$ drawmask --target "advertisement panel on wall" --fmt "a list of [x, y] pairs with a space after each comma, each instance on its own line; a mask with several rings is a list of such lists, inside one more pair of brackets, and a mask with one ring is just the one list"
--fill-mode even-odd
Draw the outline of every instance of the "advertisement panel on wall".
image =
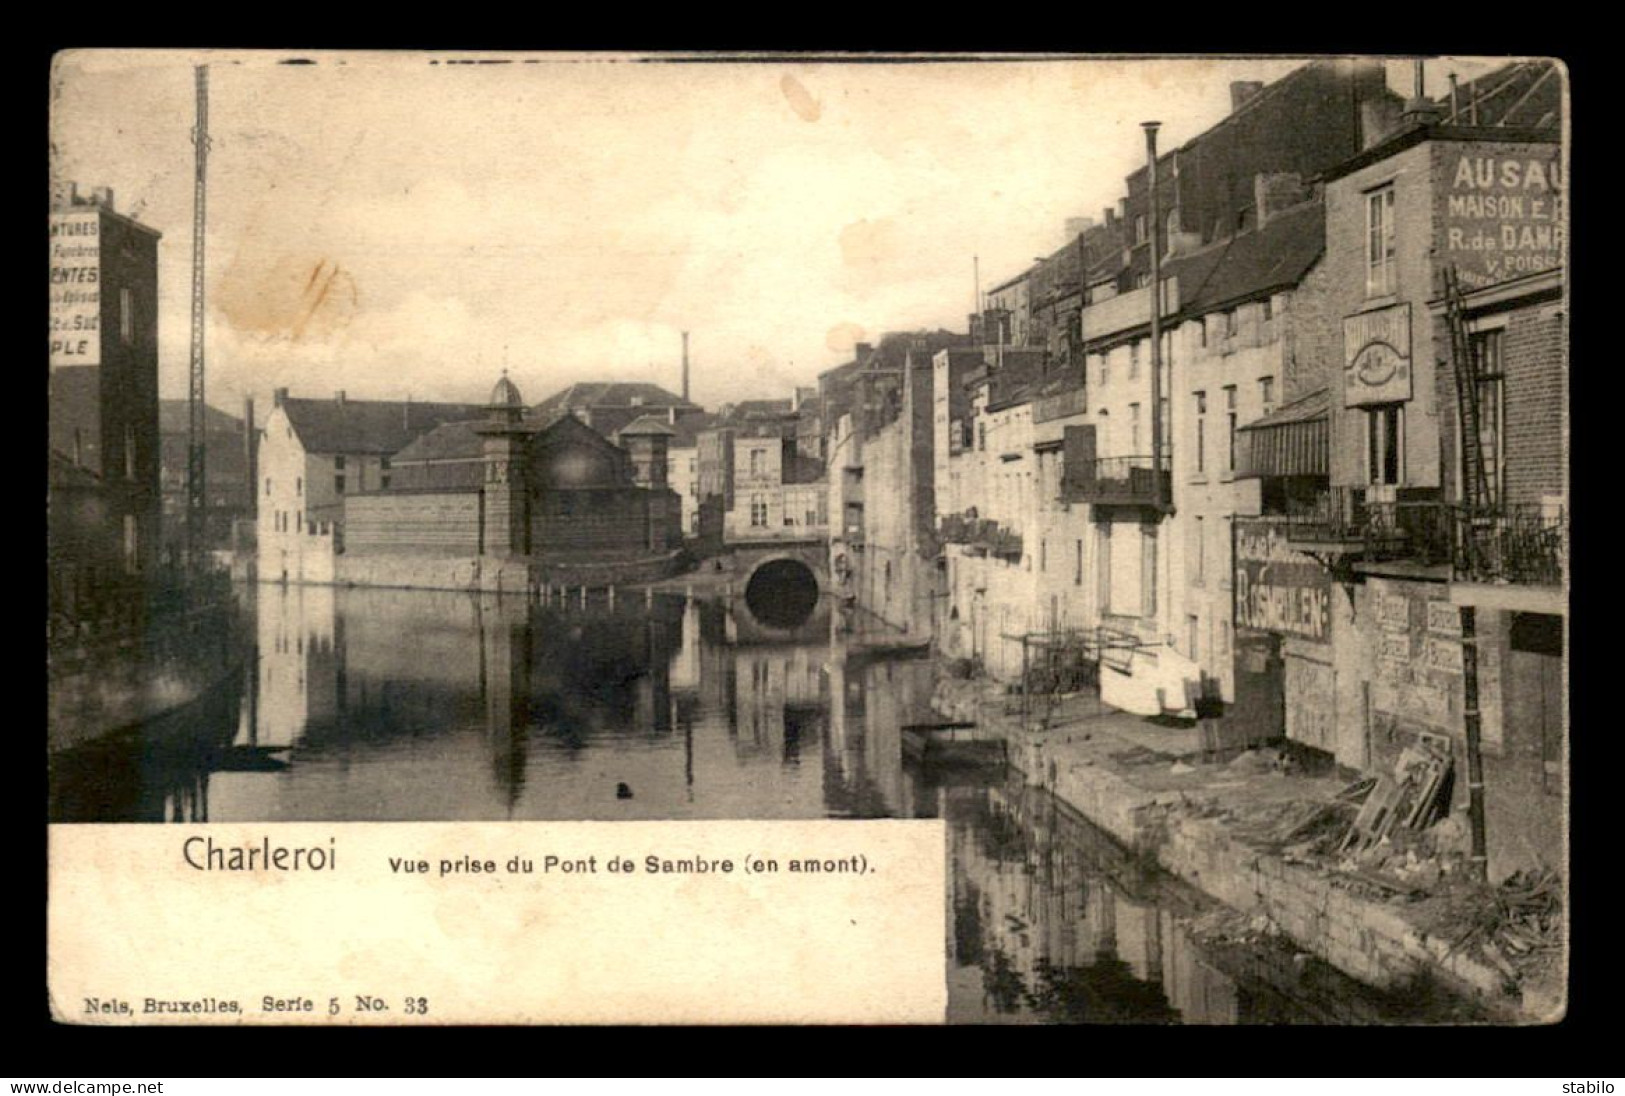
[[1344, 322], [1344, 406], [1351, 407], [1393, 403], [1409, 400], [1412, 395], [1412, 352], [1411, 311], [1409, 302], [1345, 317]]
[[50, 365], [99, 365], [101, 344], [99, 325], [101, 312], [100, 281], [100, 214], [92, 212], [53, 213], [50, 217]]
[[1237, 520], [1235, 535], [1235, 620], [1238, 628], [1294, 636], [1323, 643], [1330, 642], [1331, 576], [1320, 563], [1289, 546], [1283, 522]]
[[1556, 146], [1527, 145], [1510, 148], [1498, 146], [1499, 155], [1485, 154], [1484, 146], [1469, 146], [1448, 152], [1442, 167], [1443, 188], [1444, 262], [1455, 266], [1464, 289], [1471, 290], [1562, 267], [1566, 241], [1566, 218], [1563, 171]]

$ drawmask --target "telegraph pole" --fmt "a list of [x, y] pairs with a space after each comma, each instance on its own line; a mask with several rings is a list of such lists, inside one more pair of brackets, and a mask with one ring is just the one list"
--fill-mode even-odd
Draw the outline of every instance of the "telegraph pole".
[[204, 291], [205, 277], [206, 171], [209, 142], [207, 126], [208, 94], [207, 65], [200, 65], [195, 68], [196, 88], [196, 122], [192, 135], [195, 151], [195, 171], [189, 387], [188, 479], [187, 488], [186, 537], [188, 566], [200, 568], [204, 554], [206, 501]]

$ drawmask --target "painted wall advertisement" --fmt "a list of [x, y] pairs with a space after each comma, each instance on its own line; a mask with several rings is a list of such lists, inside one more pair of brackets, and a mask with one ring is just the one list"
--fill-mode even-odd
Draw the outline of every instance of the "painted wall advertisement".
[[1331, 579], [1323, 565], [1290, 547], [1282, 522], [1236, 522], [1235, 619], [1238, 627], [1295, 636], [1323, 643], [1329, 642]]
[[1394, 717], [1404, 717], [1442, 731], [1454, 731], [1458, 720], [1463, 668], [1459, 615], [1455, 606], [1439, 598], [1436, 590], [1374, 578], [1368, 585], [1372, 602], [1368, 605], [1375, 622], [1375, 661], [1372, 688], [1373, 708]]
[[1404, 303], [1346, 317], [1344, 323], [1345, 370], [1344, 377], [1344, 406], [1354, 407], [1407, 401], [1412, 397], [1412, 340], [1410, 303]]
[[95, 212], [53, 213], [50, 218], [50, 365], [99, 365], [101, 343], [99, 326], [101, 312], [99, 214]]
[[1443, 166], [1444, 262], [1456, 266], [1464, 289], [1471, 290], [1563, 266], [1566, 242], [1566, 216], [1563, 168], [1553, 147], [1524, 146], [1502, 155], [1487, 155], [1469, 148], [1448, 153]]

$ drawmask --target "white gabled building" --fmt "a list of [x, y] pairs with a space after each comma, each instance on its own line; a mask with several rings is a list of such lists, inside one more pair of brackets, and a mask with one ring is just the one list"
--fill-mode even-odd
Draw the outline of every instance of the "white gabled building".
[[423, 433], [445, 422], [480, 417], [484, 409], [472, 405], [402, 401], [349, 400], [341, 390], [331, 399], [291, 398], [284, 387], [277, 390], [260, 439], [256, 481], [258, 576], [261, 582], [329, 584], [334, 581], [336, 555], [343, 551], [344, 499], [348, 493], [379, 490], [390, 485], [390, 457]]

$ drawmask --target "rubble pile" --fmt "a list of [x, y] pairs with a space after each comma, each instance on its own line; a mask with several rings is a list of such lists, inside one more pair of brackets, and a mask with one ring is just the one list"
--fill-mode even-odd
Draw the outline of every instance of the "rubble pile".
[[1496, 886], [1479, 883], [1454, 889], [1440, 913], [1440, 921], [1453, 926], [1452, 951], [1468, 950], [1481, 955], [1515, 981], [1530, 970], [1545, 966], [1560, 956], [1564, 945], [1562, 882], [1556, 871], [1549, 869], [1518, 871]]

